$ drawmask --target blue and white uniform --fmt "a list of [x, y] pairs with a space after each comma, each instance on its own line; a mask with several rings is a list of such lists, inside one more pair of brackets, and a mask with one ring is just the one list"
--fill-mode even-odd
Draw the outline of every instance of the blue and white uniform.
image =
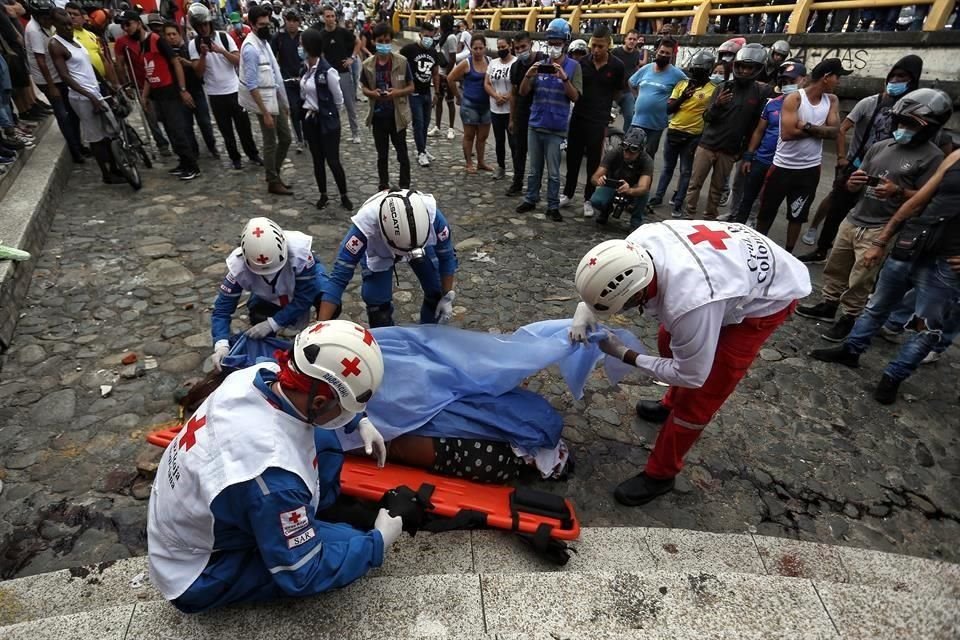
[[288, 255], [287, 262], [279, 272], [268, 276], [254, 274], [246, 265], [242, 249], [238, 247], [226, 258], [227, 273], [220, 285], [212, 316], [212, 335], [214, 343], [229, 339], [231, 319], [244, 290], [252, 292], [247, 304], [252, 324], [271, 316], [277, 328], [294, 326], [308, 315], [311, 307], [320, 297], [327, 281], [327, 275], [322, 265], [316, 261], [311, 249], [312, 237], [296, 231], [284, 231]]
[[250, 367], [231, 374], [201, 406], [163, 453], [150, 500], [147, 531], [150, 578], [164, 596], [183, 612], [196, 612], [237, 602], [251, 602], [315, 594], [347, 585], [383, 563], [384, 541], [380, 531], [363, 532], [346, 525], [317, 521], [316, 513], [331, 506], [338, 496], [343, 454], [335, 432], [316, 428], [303, 420], [287, 399], [269, 389], [279, 368], [274, 362]]
[[367, 307], [370, 327], [392, 326], [393, 268], [397, 262], [408, 262], [421, 284], [424, 294], [420, 317], [421, 324], [434, 323], [437, 305], [442, 296], [441, 278], [455, 274], [457, 267], [457, 260], [448, 224], [432, 195], [421, 194], [429, 215], [431, 226], [422, 258], [408, 256], [396, 257], [380, 231], [379, 215], [381, 202], [388, 193], [382, 192], [366, 201], [352, 218], [352, 224], [340, 246], [337, 257], [323, 294], [323, 301], [341, 305], [343, 292], [354, 275], [357, 265], [361, 265], [362, 282], [361, 295]]

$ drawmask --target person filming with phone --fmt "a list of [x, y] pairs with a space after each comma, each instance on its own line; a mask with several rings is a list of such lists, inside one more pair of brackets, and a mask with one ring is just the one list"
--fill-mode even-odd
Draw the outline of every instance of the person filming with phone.
[[596, 223], [601, 225], [607, 222], [617, 197], [621, 196], [629, 199], [628, 206], [632, 214], [630, 219], [641, 219], [643, 211], [636, 211], [644, 205], [644, 196], [648, 193], [652, 182], [653, 168], [653, 161], [645, 151], [646, 135], [642, 128], [636, 127], [627, 132], [619, 149], [608, 152], [602, 160], [600, 166], [591, 178], [591, 182], [597, 187], [590, 200], [596, 214]]

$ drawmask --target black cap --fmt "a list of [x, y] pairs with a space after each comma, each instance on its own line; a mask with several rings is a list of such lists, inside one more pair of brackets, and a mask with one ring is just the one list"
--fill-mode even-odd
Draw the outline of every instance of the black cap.
[[852, 74], [853, 70], [848, 70], [844, 68], [839, 58], [825, 58], [814, 67], [811, 74], [811, 80], [816, 81], [829, 74], [833, 74], [839, 76], [844, 76]]
[[121, 13], [117, 22], [122, 25], [127, 23], [131, 21], [140, 21], [140, 14], [134, 11], [129, 10]]

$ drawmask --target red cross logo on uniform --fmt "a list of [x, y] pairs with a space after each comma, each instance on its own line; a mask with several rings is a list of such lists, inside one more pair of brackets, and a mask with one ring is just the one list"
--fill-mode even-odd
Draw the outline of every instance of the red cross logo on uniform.
[[269, 258], [262, 254], [261, 254], [256, 258], [256, 262], [260, 263], [261, 264], [266, 264], [269, 260]]
[[362, 370], [359, 368], [360, 360], [358, 356], [352, 359], [343, 358], [341, 362], [343, 366], [342, 375], [347, 378], [351, 375], [359, 376]]
[[296, 524], [298, 523], [302, 516], [297, 512], [295, 511], [289, 515], [289, 519], [291, 523]]
[[262, 236], [264, 232], [261, 228], [257, 227], [252, 233], [254, 236], [258, 238]]
[[724, 239], [730, 239], [729, 234], [722, 230], [712, 230], [705, 225], [697, 225], [693, 227], [698, 232], [687, 236], [691, 243], [695, 245], [705, 241], [709, 243], [715, 250], [726, 250], [727, 248], [723, 242]]
[[367, 346], [371, 345], [374, 341], [372, 334], [366, 329], [362, 327], [356, 326], [355, 329], [363, 334], [363, 341]]
[[196, 442], [196, 431], [205, 426], [206, 420], [205, 415], [198, 420], [196, 416], [192, 416], [186, 426], [186, 429], [179, 443], [179, 448], [189, 451]]

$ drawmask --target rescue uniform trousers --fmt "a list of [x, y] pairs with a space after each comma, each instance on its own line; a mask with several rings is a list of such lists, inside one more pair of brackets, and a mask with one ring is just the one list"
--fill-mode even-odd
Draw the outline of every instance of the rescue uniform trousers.
[[[361, 297], [367, 307], [368, 318], [371, 328], [394, 325], [392, 304], [394, 269], [382, 271], [371, 271], [364, 260], [361, 265], [362, 282], [361, 289]], [[420, 283], [424, 293], [424, 299], [421, 306], [420, 317], [420, 324], [429, 324], [436, 323], [436, 310], [438, 303], [443, 295], [439, 270], [430, 256], [420, 259], [410, 260], [409, 264]]]
[[[724, 326], [720, 331], [714, 362], [705, 383], [696, 389], [671, 386], [661, 402], [672, 411], [658, 433], [655, 446], [647, 462], [645, 474], [653, 478], [664, 479], [674, 477], [682, 470], [685, 456], [700, 436], [704, 429], [734, 390], [771, 334], [791, 315], [796, 305], [795, 301], [783, 310], [765, 317], [744, 319], [742, 323]], [[661, 324], [658, 336], [658, 348], [661, 357], [672, 357], [670, 346], [670, 335]]]

